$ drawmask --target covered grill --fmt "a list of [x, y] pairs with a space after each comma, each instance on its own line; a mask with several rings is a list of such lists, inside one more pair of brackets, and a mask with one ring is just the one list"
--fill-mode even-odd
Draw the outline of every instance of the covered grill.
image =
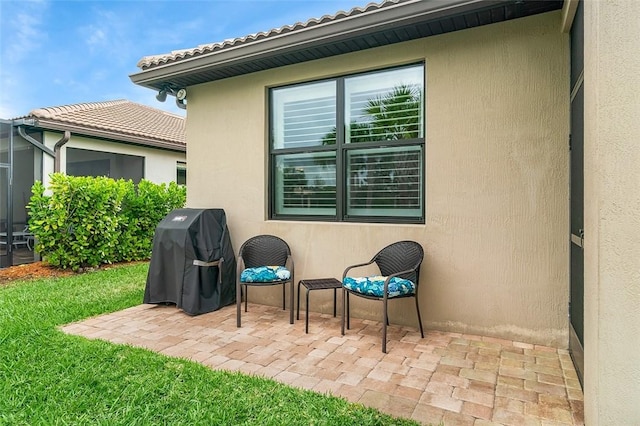
[[235, 302], [236, 261], [227, 226], [224, 209], [176, 209], [169, 213], [157, 226], [153, 241], [153, 247], [144, 296], [144, 303], [154, 304], [171, 303], [192, 316], [216, 310]]

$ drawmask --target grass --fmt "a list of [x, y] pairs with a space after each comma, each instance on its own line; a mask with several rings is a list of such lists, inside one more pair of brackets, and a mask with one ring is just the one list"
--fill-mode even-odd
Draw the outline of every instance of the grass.
[[184, 425], [414, 425], [411, 421], [394, 418], [358, 404], [349, 403], [342, 399], [293, 388], [268, 379], [236, 373], [211, 370], [195, 362], [165, 356], [148, 350], [67, 335], [57, 330], [58, 326], [100, 314], [120, 310], [141, 303], [148, 263], [117, 267], [69, 277], [16, 282], [0, 288], [0, 425]]

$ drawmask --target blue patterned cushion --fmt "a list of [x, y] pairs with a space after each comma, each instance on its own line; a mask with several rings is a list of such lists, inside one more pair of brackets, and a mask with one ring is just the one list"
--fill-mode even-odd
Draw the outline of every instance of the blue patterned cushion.
[[[366, 295], [379, 297], [383, 297], [384, 287], [384, 283], [387, 277], [381, 276], [372, 276], [368, 277], [345, 277], [343, 281], [343, 285], [346, 289]], [[390, 279], [388, 289], [388, 296], [389, 298], [407, 295], [415, 293], [415, 285], [412, 281], [398, 277], [394, 277]]]
[[241, 282], [263, 282], [284, 281], [290, 279], [291, 273], [287, 268], [280, 266], [261, 266], [259, 267], [249, 268], [242, 271], [240, 279]]

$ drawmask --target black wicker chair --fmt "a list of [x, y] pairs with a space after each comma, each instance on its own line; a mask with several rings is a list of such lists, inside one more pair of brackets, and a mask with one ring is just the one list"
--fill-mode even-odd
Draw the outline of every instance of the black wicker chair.
[[[386, 353], [388, 317], [387, 301], [393, 299], [411, 297], [415, 298], [417, 315], [421, 336], [424, 337], [418, 301], [418, 290], [420, 267], [425, 253], [421, 245], [413, 241], [400, 241], [387, 246], [378, 252], [369, 262], [348, 266], [343, 273], [343, 305], [341, 323], [341, 334], [345, 335], [345, 312], [346, 316], [347, 329], [350, 329], [349, 298], [350, 294], [374, 300], [381, 300], [383, 304], [383, 311], [382, 322], [383, 326], [382, 345], [382, 352]], [[351, 278], [347, 275], [352, 269], [373, 264], [375, 261], [383, 277], [377, 280], [370, 280], [366, 277]], [[411, 281], [411, 282], [391, 280], [395, 277]], [[389, 291], [391, 282], [393, 292]]]
[[[294, 288], [293, 289], [294, 277], [294, 265], [289, 246], [285, 241], [278, 237], [271, 235], [258, 235], [244, 242], [239, 251], [238, 266], [239, 270], [236, 289], [237, 299], [237, 327], [241, 327], [241, 309], [242, 289], [244, 286], [245, 310], [247, 313], [248, 286], [261, 286], [282, 285], [283, 309], [286, 309], [286, 300], [285, 295], [286, 283], [290, 283], [290, 323], [293, 324]], [[290, 274], [289, 278], [276, 276], [268, 277], [259, 277], [258, 281], [252, 280], [248, 280], [246, 272], [255, 268], [263, 268], [266, 267], [285, 267]], [[270, 272], [274, 268], [269, 268]]]

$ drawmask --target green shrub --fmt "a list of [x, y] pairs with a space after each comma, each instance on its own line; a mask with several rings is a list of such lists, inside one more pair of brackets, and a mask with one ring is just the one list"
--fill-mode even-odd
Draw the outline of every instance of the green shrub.
[[29, 225], [37, 240], [36, 250], [52, 265], [73, 270], [126, 260], [141, 260], [150, 258], [153, 235], [155, 228], [162, 218], [172, 209], [184, 206], [186, 195], [185, 189], [175, 184], [156, 184], [143, 180], [136, 187], [131, 181], [119, 180], [103, 177], [77, 177], [56, 173], [51, 175], [51, 183], [47, 190], [39, 180], [32, 187], [32, 197], [28, 206], [30, 216]]
[[116, 248], [118, 260], [137, 260], [148, 259], [151, 254], [153, 238], [156, 226], [171, 210], [183, 207], [186, 200], [185, 188], [172, 181], [169, 185], [163, 184], [158, 185], [143, 179], [136, 188], [131, 181], [126, 182], [127, 189], [122, 205], [120, 225], [120, 242]]

